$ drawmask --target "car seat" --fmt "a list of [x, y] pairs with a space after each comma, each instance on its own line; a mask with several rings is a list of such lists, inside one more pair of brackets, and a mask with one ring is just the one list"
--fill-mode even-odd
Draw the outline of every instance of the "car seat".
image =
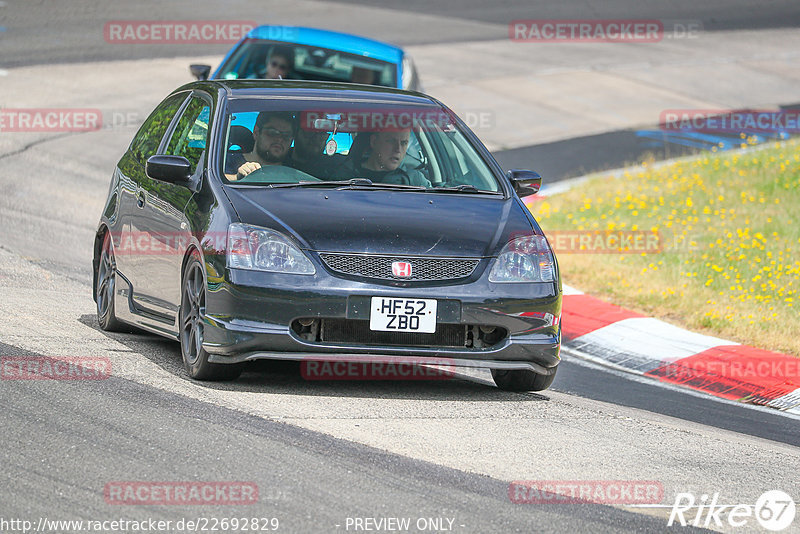
[[227, 151], [247, 153], [252, 152], [255, 143], [253, 134], [247, 127], [240, 125], [232, 125], [229, 134]]

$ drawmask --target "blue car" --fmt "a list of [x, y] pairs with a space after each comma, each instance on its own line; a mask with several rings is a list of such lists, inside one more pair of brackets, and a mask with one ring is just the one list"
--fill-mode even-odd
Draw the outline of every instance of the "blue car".
[[354, 35], [313, 28], [265, 25], [253, 29], [231, 49], [217, 69], [212, 74], [210, 65], [191, 65], [190, 70], [198, 80], [215, 79], [284, 79], [363, 83], [387, 87], [418, 91], [422, 90], [418, 75], [411, 57], [399, 47], [382, 42]]

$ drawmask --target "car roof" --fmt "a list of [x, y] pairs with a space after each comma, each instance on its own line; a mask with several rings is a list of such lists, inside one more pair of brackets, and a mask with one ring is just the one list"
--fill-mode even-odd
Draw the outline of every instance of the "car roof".
[[216, 80], [196, 81], [185, 85], [176, 91], [192, 89], [204, 89], [208, 91], [224, 90], [228, 99], [249, 98], [284, 98], [361, 101], [366, 102], [431, 106], [442, 107], [442, 103], [431, 97], [417, 92], [379, 86], [337, 82], [256, 79], [250, 80], [232, 80], [214, 79]]
[[403, 50], [396, 46], [383, 42], [355, 35], [315, 28], [273, 25], [263, 25], [252, 29], [245, 38], [261, 39], [291, 43], [335, 49], [340, 51], [393, 63], [398, 64], [403, 60]]

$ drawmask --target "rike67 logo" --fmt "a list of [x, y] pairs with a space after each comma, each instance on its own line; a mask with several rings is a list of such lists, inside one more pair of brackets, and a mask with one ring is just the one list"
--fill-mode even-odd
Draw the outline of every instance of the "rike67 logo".
[[762, 528], [775, 532], [782, 531], [791, 525], [796, 515], [796, 505], [792, 498], [784, 492], [779, 490], [772, 490], [764, 493], [758, 498], [754, 505], [746, 504], [719, 504], [719, 493], [714, 493], [710, 500], [708, 495], [702, 495], [698, 501], [692, 493], [677, 493], [667, 525], [671, 526], [675, 525], [711, 528], [723, 528], [725, 523], [731, 527], [754, 527], [753, 517]]

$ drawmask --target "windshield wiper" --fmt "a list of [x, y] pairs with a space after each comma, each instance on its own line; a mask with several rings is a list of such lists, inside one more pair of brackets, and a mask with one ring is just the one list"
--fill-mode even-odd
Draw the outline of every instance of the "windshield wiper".
[[447, 187], [441, 187], [428, 189], [429, 192], [440, 193], [460, 193], [501, 195], [501, 192], [495, 191], [481, 190], [470, 184], [460, 184], [462, 185]]
[[334, 180], [322, 181], [306, 181], [286, 183], [271, 183], [266, 186], [270, 188], [281, 188], [304, 187], [337, 187], [359, 185], [373, 185], [370, 180], [362, 178], [356, 178], [354, 179], [338, 181]]
[[310, 181], [291, 183], [286, 183], [270, 184], [266, 187], [275, 188], [300, 187], [328, 187], [351, 188], [362, 187], [372, 189], [393, 189], [416, 190], [426, 190], [426, 187], [400, 184], [384, 183], [375, 183], [371, 180], [366, 178], [351, 178], [353, 179], [338, 181], [334, 180], [320, 181]]
[[441, 187], [429, 188], [425, 186], [376, 182], [364, 177], [341, 180], [307, 181], [287, 183], [281, 183], [261, 184], [266, 187], [271, 188], [305, 188], [307, 187], [338, 188], [392, 189], [422, 191], [436, 193], [460, 193], [479, 194], [502, 195], [501, 192], [481, 190], [470, 184], [462, 184], [450, 187]]

